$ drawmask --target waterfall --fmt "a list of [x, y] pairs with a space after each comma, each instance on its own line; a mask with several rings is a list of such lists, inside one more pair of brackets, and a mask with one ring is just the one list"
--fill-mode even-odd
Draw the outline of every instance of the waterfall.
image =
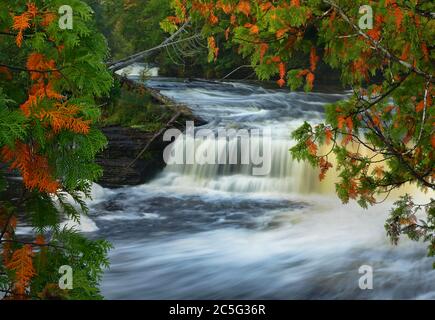
[[[298, 162], [292, 159], [289, 150], [293, 143], [288, 139], [267, 140], [267, 149], [271, 151], [270, 158], [270, 172], [265, 175], [253, 175], [252, 171], [255, 166], [251, 164], [218, 164], [218, 160], [215, 164], [173, 164], [167, 165], [160, 179], [153, 183], [168, 184], [172, 186], [199, 187], [229, 192], [254, 193], [299, 193], [303, 194], [316, 193], [326, 193], [335, 191], [333, 179], [328, 179], [323, 183], [319, 184], [319, 170], [304, 162]], [[229, 147], [236, 148], [236, 143], [217, 143], [213, 140], [195, 142], [195, 153], [205, 152], [205, 150], [215, 150], [216, 158], [221, 159], [229, 156]], [[183, 136], [174, 143], [173, 148], [178, 152], [184, 148]]]
[[[204, 128], [211, 130], [218, 136], [218, 131], [232, 129], [246, 130], [257, 129], [268, 132], [268, 139], [262, 140], [252, 135], [247, 141], [242, 142], [236, 137], [228, 137], [224, 139], [193, 139], [192, 135], [182, 134], [172, 145], [173, 154], [182, 154], [184, 160], [197, 154], [211, 154], [215, 160], [213, 164], [183, 161], [184, 164], [168, 164], [163, 173], [152, 184], [164, 186], [205, 188], [218, 191], [243, 193], [316, 194], [331, 195], [335, 193], [335, 185], [338, 181], [335, 157], [331, 154], [328, 160], [334, 165], [323, 181], [319, 181], [319, 169], [304, 161], [299, 162], [292, 159], [289, 149], [296, 143], [290, 139], [291, 132], [297, 128], [305, 121], [315, 124], [324, 121], [324, 105], [346, 98], [347, 94], [327, 93], [308, 93], [288, 92], [281, 90], [270, 90], [255, 86], [237, 83], [206, 83], [174, 82], [170, 80], [165, 82], [157, 81], [149, 84], [175, 100], [189, 105], [195, 114], [210, 122]], [[256, 149], [260, 145], [270, 160], [270, 170], [264, 175], [251, 174], [257, 166], [244, 163], [240, 156], [244, 151], [249, 154], [249, 147], [254, 145]], [[404, 192], [417, 193], [416, 187], [407, 186], [397, 191], [393, 191], [392, 196], [396, 196]], [[360, 145], [358, 151], [362, 155], [373, 156], [373, 152]], [[227, 161], [231, 151], [239, 156], [237, 164]], [[319, 154], [330, 154], [330, 146], [324, 146], [319, 150]], [[357, 146], [350, 144], [349, 149], [357, 152]], [[189, 142], [194, 149], [185, 150]]]
[[[218, 129], [258, 129], [264, 131], [269, 128], [271, 135], [263, 144], [256, 138], [251, 136], [248, 142], [242, 143], [235, 138], [228, 138], [227, 143], [216, 143], [220, 140], [196, 139], [193, 143], [195, 149], [186, 152], [197, 154], [212, 153], [216, 159], [215, 164], [169, 164], [157, 180], [153, 181], [153, 185], [206, 188], [219, 191], [247, 193], [268, 193], [329, 194], [335, 191], [335, 178], [329, 174], [323, 183], [319, 183], [319, 170], [307, 163], [294, 161], [289, 150], [294, 143], [290, 138], [290, 133], [306, 120], [314, 123], [322, 121], [324, 104], [342, 99], [346, 95], [334, 93], [290, 93], [284, 90], [272, 90], [240, 83], [208, 83], [174, 82], [170, 80], [165, 82], [159, 81], [150, 81], [149, 85], [161, 91], [175, 100], [189, 105], [195, 114], [210, 122], [204, 127], [217, 133]], [[250, 146], [261, 145], [270, 160], [270, 170], [264, 175], [251, 174], [257, 166], [240, 161], [236, 164], [220, 160], [228, 158], [231, 152], [239, 153], [239, 161], [244, 149]], [[191, 137], [184, 134], [172, 145], [174, 155], [182, 152]]]

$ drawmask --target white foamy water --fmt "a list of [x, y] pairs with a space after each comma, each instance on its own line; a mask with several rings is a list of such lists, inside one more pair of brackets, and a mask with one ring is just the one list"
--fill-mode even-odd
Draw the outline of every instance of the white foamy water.
[[[291, 93], [281, 90], [270, 90], [251, 85], [234, 83], [218, 84], [203, 82], [182, 82], [169, 79], [155, 79], [149, 84], [175, 100], [190, 105], [195, 113], [209, 122], [206, 128], [271, 128], [271, 172], [265, 176], [252, 176], [250, 166], [224, 165], [169, 165], [156, 179], [145, 185], [108, 191], [103, 189], [93, 204], [91, 217], [98, 229], [92, 236], [109, 238], [116, 245], [111, 254], [111, 269], [106, 273], [102, 285], [103, 294], [108, 298], [123, 299], [322, 299], [336, 298], [341, 299], [435, 299], [435, 273], [432, 269], [432, 260], [426, 257], [426, 245], [405, 240], [397, 247], [390, 244], [384, 229], [384, 222], [392, 205], [391, 201], [365, 210], [353, 203], [346, 205], [341, 204], [334, 193], [334, 177], [330, 177], [323, 183], [318, 182], [318, 172], [305, 163], [294, 162], [287, 150], [291, 147], [290, 132], [304, 121], [315, 123], [322, 121], [324, 104], [344, 98], [344, 94], [328, 93]], [[363, 265], [371, 265], [374, 270], [374, 290], [360, 291], [358, 268]], [[422, 203], [430, 195], [417, 195]], [[196, 144], [197, 149], [206, 147], [206, 142]]]

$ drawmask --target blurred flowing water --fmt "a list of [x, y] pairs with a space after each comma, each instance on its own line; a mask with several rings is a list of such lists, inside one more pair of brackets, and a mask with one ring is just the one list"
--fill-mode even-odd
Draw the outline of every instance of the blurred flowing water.
[[[435, 271], [431, 270], [432, 260], [426, 257], [425, 244], [404, 241], [397, 247], [390, 245], [383, 226], [391, 201], [365, 210], [354, 204], [343, 205], [336, 198], [334, 191], [334, 176], [330, 177], [323, 183], [318, 182], [318, 172], [306, 164], [293, 161], [288, 150], [293, 145], [289, 134], [304, 121], [315, 123], [322, 121], [324, 105], [347, 97], [343, 92], [292, 93], [239, 83], [214, 83], [159, 78], [147, 83], [180, 103], [188, 104], [197, 115], [209, 122], [204, 128], [271, 129], [271, 172], [265, 176], [252, 176], [250, 166], [236, 165], [170, 165], [156, 179], [145, 185], [108, 190], [95, 185], [90, 217], [83, 225], [90, 237], [103, 237], [109, 239], [115, 246], [110, 255], [111, 269], [106, 272], [102, 284], [103, 293], [107, 299], [382, 299], [435, 299]], [[364, 264], [374, 268], [374, 289], [362, 291], [358, 286], [359, 268]], [[204, 148], [208, 141], [194, 145], [196, 149]]]

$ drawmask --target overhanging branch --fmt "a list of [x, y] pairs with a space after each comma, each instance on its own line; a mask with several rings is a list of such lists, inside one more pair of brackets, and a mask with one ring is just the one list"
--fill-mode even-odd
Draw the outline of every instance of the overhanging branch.
[[328, 0], [323, 0], [324, 3], [328, 4], [334, 8], [351, 27], [363, 37], [368, 40], [375, 49], [380, 52], [386, 57], [391, 60], [393, 60], [415, 73], [428, 79], [432, 79], [429, 81], [433, 82], [433, 76], [419, 69], [418, 67], [414, 66], [407, 62], [402, 60], [398, 57], [385, 48], [377, 41], [372, 38], [364, 32], [355, 24], [351, 20], [339, 5], [332, 1]]

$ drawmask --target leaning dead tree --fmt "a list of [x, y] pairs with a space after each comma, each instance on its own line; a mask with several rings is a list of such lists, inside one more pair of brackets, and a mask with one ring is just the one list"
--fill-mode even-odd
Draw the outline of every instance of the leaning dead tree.
[[187, 43], [201, 38], [201, 35], [197, 33], [191, 36], [183, 38], [182, 35], [186, 33], [190, 24], [188, 20], [173, 34], [165, 40], [159, 45], [155, 47], [148, 49], [125, 58], [117, 61], [113, 62], [107, 64], [109, 69], [113, 72], [115, 72], [128, 66], [134, 63], [142, 60], [148, 56], [155, 51], [170, 47], [174, 47], [178, 48], [178, 45], [182, 43]]

